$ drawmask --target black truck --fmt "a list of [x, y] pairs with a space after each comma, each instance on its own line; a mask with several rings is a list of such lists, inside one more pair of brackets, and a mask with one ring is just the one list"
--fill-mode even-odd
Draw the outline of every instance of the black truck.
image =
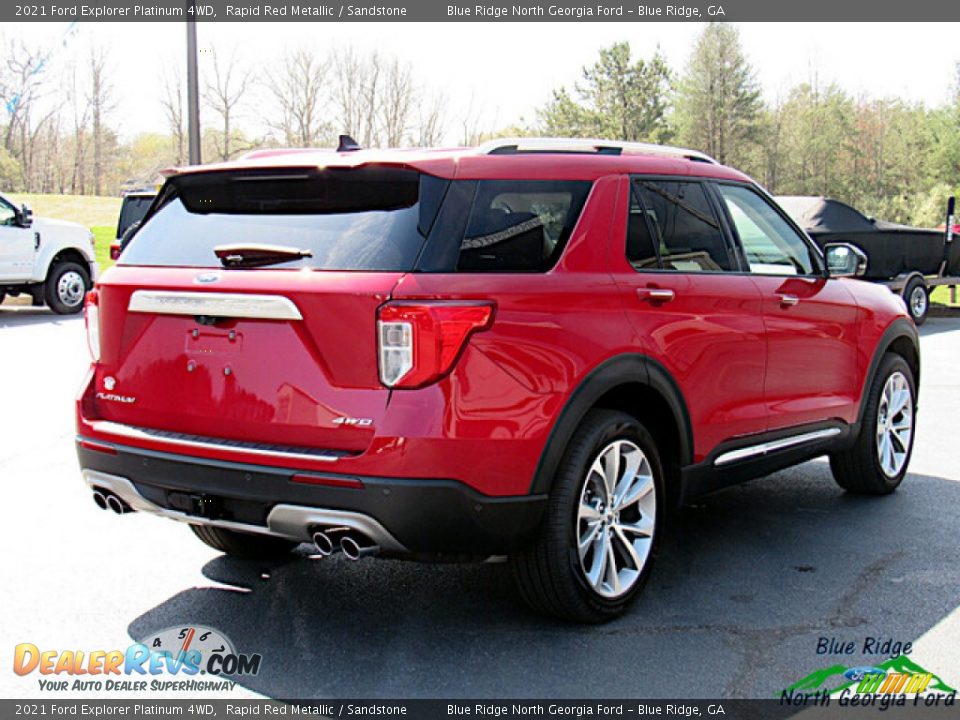
[[775, 198], [781, 206], [813, 239], [822, 249], [827, 243], [848, 242], [863, 250], [867, 266], [863, 279], [884, 284], [902, 296], [912, 318], [918, 326], [925, 321], [929, 308], [929, 295], [934, 287], [941, 285], [955, 286], [960, 284], [960, 243], [955, 242], [954, 198], [950, 198], [945, 225], [942, 229], [917, 228], [870, 218], [849, 205], [831, 198], [807, 196], [783, 196]]

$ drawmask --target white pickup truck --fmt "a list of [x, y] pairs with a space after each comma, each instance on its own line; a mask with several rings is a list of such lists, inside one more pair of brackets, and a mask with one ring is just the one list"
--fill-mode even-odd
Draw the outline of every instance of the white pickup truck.
[[76, 223], [44, 218], [34, 218], [26, 204], [19, 207], [8, 198], [0, 195], [0, 303], [8, 295], [14, 296], [24, 293], [31, 295], [34, 305], [46, 305], [57, 314], [77, 313], [82, 309], [85, 295], [97, 278], [98, 268], [95, 259], [93, 235], [88, 229]]

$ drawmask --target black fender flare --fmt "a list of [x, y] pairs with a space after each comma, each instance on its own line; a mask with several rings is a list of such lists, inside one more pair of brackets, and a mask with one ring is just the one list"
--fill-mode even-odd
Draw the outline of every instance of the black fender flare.
[[647, 386], [661, 395], [670, 408], [679, 431], [680, 465], [685, 466], [691, 464], [693, 455], [693, 433], [686, 402], [677, 383], [663, 365], [650, 357], [637, 353], [621, 354], [603, 362], [586, 375], [570, 396], [554, 424], [541, 455], [531, 483], [530, 494], [549, 493], [558, 467], [569, 441], [585, 416], [601, 397], [618, 386], [628, 384], [639, 384]]
[[860, 403], [858, 411], [857, 422], [858, 427], [862, 424], [863, 414], [865, 410], [867, 394], [873, 382], [883, 357], [887, 354], [894, 342], [901, 338], [907, 338], [911, 343], [916, 353], [918, 368], [914, 380], [919, 388], [919, 370], [920, 348], [918, 331], [912, 320], [906, 317], [900, 317], [893, 321], [882, 334], [872, 357], [866, 373], [860, 395]]

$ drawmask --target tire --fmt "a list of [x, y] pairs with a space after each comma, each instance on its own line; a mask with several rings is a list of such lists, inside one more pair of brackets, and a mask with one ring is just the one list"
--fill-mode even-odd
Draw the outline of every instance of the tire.
[[[900, 355], [888, 354], [883, 358], [869, 389], [859, 435], [850, 449], [830, 455], [830, 464], [833, 475], [838, 485], [850, 493], [869, 495], [884, 495], [894, 492], [902, 481], [908, 468], [915, 437], [916, 405], [916, 388], [913, 373], [904, 359]], [[898, 387], [910, 390], [902, 409], [896, 409], [892, 417], [888, 414], [891, 403], [896, 401]], [[905, 420], [909, 427], [908, 435], [894, 428], [903, 424]], [[890, 448], [890, 455], [881, 452], [885, 436]], [[889, 427], [890, 431], [879, 432], [881, 426]], [[897, 457], [897, 447], [902, 451], [901, 457]]]
[[61, 315], [78, 313], [83, 309], [85, 296], [91, 287], [89, 271], [76, 262], [68, 261], [57, 262], [50, 270], [44, 288], [44, 295], [47, 306], [55, 313]]
[[[636, 419], [625, 413], [607, 410], [592, 410], [585, 418], [571, 439], [557, 472], [543, 521], [532, 544], [511, 558], [513, 575], [520, 594], [528, 605], [538, 612], [567, 620], [585, 623], [598, 623], [611, 620], [623, 614], [647, 581], [657, 553], [665, 511], [663, 469], [653, 437]], [[634, 495], [618, 513], [612, 506], [602, 474], [593, 472], [592, 467], [605, 467], [605, 459], [611, 459], [619, 456], [621, 469], [639, 461], [634, 483], [621, 490], [623, 495]], [[604, 545], [604, 534], [614, 549], [613, 573], [601, 559], [611, 555], [600, 552]], [[580, 540], [592, 535], [598, 539], [586, 546], [582, 560], [578, 550]], [[626, 538], [635, 551], [632, 557], [627, 549]], [[623, 465], [627, 457], [633, 462]]]
[[924, 323], [928, 315], [930, 302], [929, 297], [929, 291], [923, 278], [913, 277], [904, 288], [902, 297], [907, 307], [908, 313], [918, 327]]
[[281, 538], [251, 533], [245, 533], [207, 525], [196, 525], [190, 524], [190, 528], [199, 539], [211, 548], [239, 559], [260, 560], [281, 558], [289, 554], [299, 543]]

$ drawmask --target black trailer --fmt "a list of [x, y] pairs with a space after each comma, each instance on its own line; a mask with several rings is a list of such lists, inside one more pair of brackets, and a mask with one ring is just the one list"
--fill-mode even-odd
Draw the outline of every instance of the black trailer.
[[883, 284], [902, 297], [915, 323], [919, 325], [925, 321], [929, 308], [929, 295], [935, 286], [960, 286], [960, 243], [954, 241], [954, 198], [950, 200], [944, 229], [917, 228], [883, 221], [867, 217], [851, 206], [832, 198], [800, 196], [783, 196], [775, 198], [781, 206], [810, 236], [822, 249], [827, 243], [847, 242], [859, 247], [868, 258], [867, 268], [863, 279]]

